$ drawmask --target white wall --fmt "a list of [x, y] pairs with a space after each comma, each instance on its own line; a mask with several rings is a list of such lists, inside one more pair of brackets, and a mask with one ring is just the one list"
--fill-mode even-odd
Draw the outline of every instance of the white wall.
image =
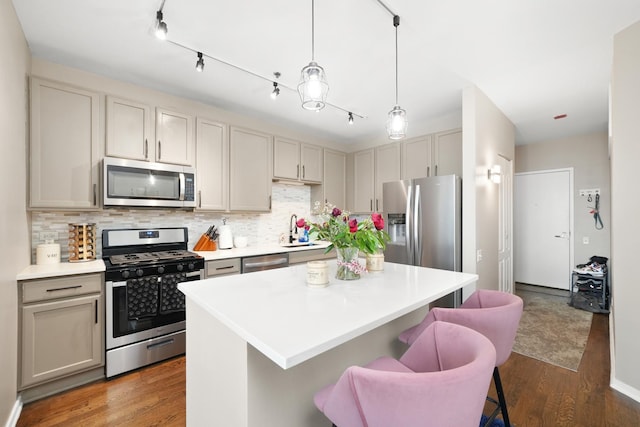
[[26, 176], [26, 133], [27, 109], [26, 84], [30, 61], [29, 51], [11, 1], [7, 0], [0, 0], [0, 92], [0, 201], [0, 283], [0, 383], [0, 426], [15, 422], [17, 371], [17, 286], [15, 279], [17, 272], [30, 263], [29, 252], [29, 220], [25, 209], [27, 182], [22, 178]]
[[[589, 134], [519, 146], [515, 150], [515, 172], [525, 172], [573, 167], [574, 171], [574, 257], [576, 264], [587, 262], [592, 255], [610, 257], [611, 211], [610, 173], [607, 133], [593, 133]], [[588, 202], [587, 198], [579, 195], [579, 189], [592, 189], [597, 188], [601, 189], [600, 202], [600, 214], [605, 227], [600, 230], [596, 229], [591, 207], [595, 206], [595, 201]], [[589, 244], [583, 244], [583, 237], [589, 238]]]
[[638, 282], [638, 243], [640, 239], [640, 199], [637, 186], [640, 155], [640, 47], [640, 21], [614, 36], [614, 51], [611, 90], [611, 139], [610, 143], [611, 163], [611, 196], [612, 210], [611, 249], [612, 309], [610, 319], [613, 329], [611, 333], [612, 342], [612, 386], [640, 402], [640, 370], [637, 365], [640, 360], [640, 318], [638, 307], [640, 300], [640, 286]]
[[[515, 128], [508, 118], [495, 106], [489, 98], [476, 87], [468, 87], [463, 92], [463, 226], [463, 271], [478, 274], [477, 288], [498, 290], [498, 186], [487, 179], [487, 170], [493, 165], [497, 164], [499, 156], [514, 160]], [[476, 250], [482, 250], [483, 259], [479, 262], [476, 261]]]

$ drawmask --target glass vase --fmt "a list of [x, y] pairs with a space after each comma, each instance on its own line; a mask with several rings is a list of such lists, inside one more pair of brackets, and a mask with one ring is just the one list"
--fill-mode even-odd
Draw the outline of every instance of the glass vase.
[[338, 269], [337, 269], [336, 278], [342, 280], [356, 280], [360, 278], [360, 272], [364, 271], [358, 260], [358, 248], [350, 247], [344, 248], [336, 248]]

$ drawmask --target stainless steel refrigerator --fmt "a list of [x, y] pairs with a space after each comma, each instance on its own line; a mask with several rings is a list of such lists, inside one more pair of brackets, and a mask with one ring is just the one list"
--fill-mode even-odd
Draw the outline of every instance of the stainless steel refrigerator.
[[[383, 183], [383, 213], [385, 221], [385, 228], [391, 238], [385, 250], [385, 261], [455, 271], [462, 271], [461, 206], [461, 179], [455, 175], [447, 175]], [[461, 300], [461, 293], [459, 292], [440, 301], [437, 305], [458, 307]]]

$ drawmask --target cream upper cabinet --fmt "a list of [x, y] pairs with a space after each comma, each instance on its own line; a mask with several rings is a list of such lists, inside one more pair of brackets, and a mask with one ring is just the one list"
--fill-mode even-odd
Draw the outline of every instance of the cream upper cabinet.
[[149, 161], [155, 161], [155, 146], [152, 126], [151, 109], [148, 105], [107, 95], [106, 140], [106, 156], [138, 160]]
[[194, 161], [193, 120], [192, 116], [181, 113], [160, 108], [156, 108], [156, 134], [155, 157], [156, 161], [165, 163], [180, 164], [192, 166]]
[[99, 207], [99, 191], [98, 186], [100, 173], [101, 145], [99, 141], [99, 126], [100, 120], [99, 93], [37, 78], [31, 78], [30, 131], [30, 208], [75, 209], [95, 209]]
[[433, 140], [434, 149], [433, 151], [434, 155], [435, 175], [446, 175], [455, 174], [462, 177], [462, 130], [452, 130], [454, 131], [443, 132], [435, 134]]
[[201, 118], [197, 118], [196, 126], [196, 164], [197, 206], [198, 210], [224, 211], [228, 209], [229, 179], [229, 144], [227, 126], [223, 124]]
[[274, 143], [273, 178], [291, 180], [314, 183], [318, 183], [322, 182], [322, 149], [321, 147], [295, 141], [280, 137], [275, 137]]
[[346, 154], [325, 148], [323, 156], [323, 172], [322, 185], [311, 186], [311, 208], [313, 208], [317, 200], [320, 204], [329, 203], [342, 209], [346, 209]]
[[272, 137], [262, 132], [234, 127], [230, 127], [230, 136], [229, 151], [230, 155], [229, 174], [230, 185], [229, 198], [229, 210], [234, 211], [263, 211], [267, 212], [271, 210], [272, 154]]
[[375, 190], [375, 153], [374, 149], [368, 149], [354, 153], [353, 162], [354, 184], [353, 188], [354, 192], [352, 209], [354, 213], [363, 213], [372, 212], [374, 208]]
[[[160, 108], [155, 108], [155, 120], [152, 119], [152, 107], [140, 102], [108, 96], [107, 101], [106, 134], [106, 156], [139, 160], [193, 166], [195, 162], [195, 144], [193, 136], [193, 126], [194, 120], [192, 116], [178, 112]], [[155, 138], [153, 131], [154, 121], [155, 125]]]
[[383, 183], [400, 180], [401, 176], [400, 170], [401, 168], [400, 143], [392, 143], [375, 148], [375, 200], [373, 210], [379, 212], [383, 212], [383, 202], [382, 195]]
[[412, 179], [432, 176], [432, 135], [425, 136], [409, 140], [402, 143], [402, 170], [402, 179]]
[[409, 179], [441, 175], [446, 175], [455, 174], [462, 177], [462, 132], [459, 128], [455, 130], [447, 131], [408, 140], [402, 143], [402, 175], [403, 179]]

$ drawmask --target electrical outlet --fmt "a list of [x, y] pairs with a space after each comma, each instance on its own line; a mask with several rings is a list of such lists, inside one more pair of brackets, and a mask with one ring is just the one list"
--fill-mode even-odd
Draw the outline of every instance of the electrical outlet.
[[39, 236], [41, 241], [49, 241], [47, 240], [55, 241], [57, 238], [58, 240], [58, 232], [52, 231], [48, 231], [50, 232], [40, 232]]
[[483, 257], [481, 248], [480, 250], [479, 248], [477, 251], [477, 262], [478, 262], [482, 261]]
[[584, 236], [582, 240], [582, 243], [586, 245], [587, 244], [589, 244], [589, 237], [585, 236]]

